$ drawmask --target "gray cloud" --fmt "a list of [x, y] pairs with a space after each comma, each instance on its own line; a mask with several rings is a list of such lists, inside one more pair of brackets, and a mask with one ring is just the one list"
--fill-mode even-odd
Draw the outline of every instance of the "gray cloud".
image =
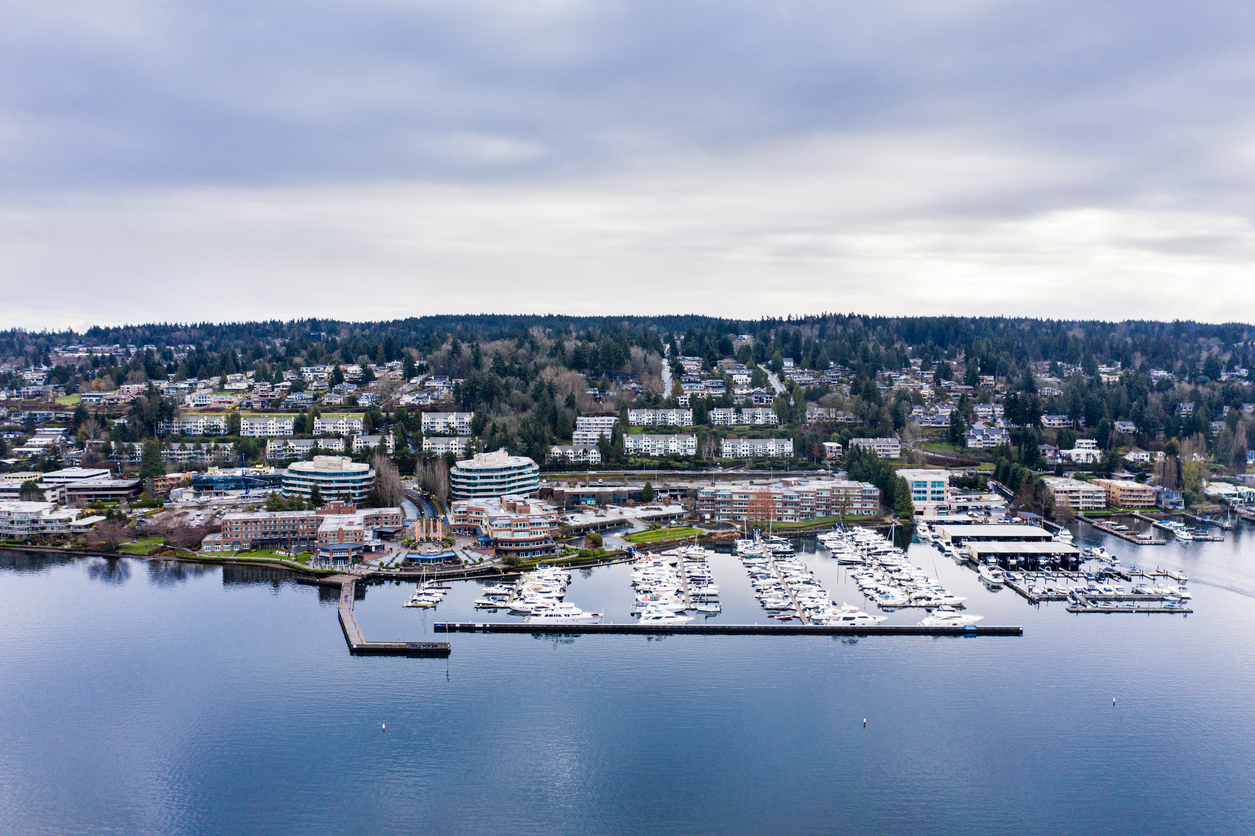
[[[416, 303], [440, 310], [704, 310], [743, 316], [814, 308], [967, 312], [1230, 318], [1234, 308], [1173, 289], [1181, 280], [1221, 282], [1219, 297], [1241, 298], [1251, 265], [1253, 10], [1235, 3], [951, 3], [403, 2], [399, 0], [180, 3], [104, 0], [98, 3], [5, 3], [0, 39], [0, 256], [11, 324], [187, 318], [186, 301], [209, 287], [248, 289], [256, 309], [213, 308], [214, 317], [315, 315], [382, 316], [417, 283]], [[583, 299], [580, 282], [664, 279], [668, 292], [644, 303], [611, 291]], [[1060, 311], [1049, 301], [1078, 278], [1084, 291]], [[378, 302], [337, 294], [344, 283], [378, 289]]]

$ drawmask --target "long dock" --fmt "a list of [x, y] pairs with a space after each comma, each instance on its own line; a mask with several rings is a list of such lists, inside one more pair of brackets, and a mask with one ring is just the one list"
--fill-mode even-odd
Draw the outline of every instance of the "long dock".
[[752, 625], [740, 624], [686, 624], [678, 625], [596, 624], [539, 625], [514, 622], [470, 623], [439, 622], [434, 625], [434, 631], [440, 633], [508, 633], [563, 634], [688, 635], [806, 635], [839, 636], [907, 635], [912, 636], [1022, 636], [1023, 629], [1019, 626], [926, 627], [901, 625], [851, 626], [833, 626], [809, 624]]
[[1191, 608], [1177, 607], [1122, 607], [1100, 606], [1078, 607], [1070, 606], [1065, 609], [1070, 613], [1133, 613], [1154, 614], [1158, 613], [1167, 614], [1189, 614], [1193, 612]]
[[339, 620], [351, 653], [355, 655], [418, 656], [447, 656], [450, 652], [450, 644], [446, 642], [372, 642], [365, 639], [356, 620], [353, 608], [356, 578], [343, 576], [338, 607]]
[[1167, 545], [1167, 539], [1145, 538], [1138, 536], [1131, 532], [1122, 531], [1112, 528], [1109, 524], [1090, 518], [1083, 514], [1078, 514], [1077, 518], [1089, 524], [1100, 531], [1138, 545], [1153, 546], [1162, 546]]

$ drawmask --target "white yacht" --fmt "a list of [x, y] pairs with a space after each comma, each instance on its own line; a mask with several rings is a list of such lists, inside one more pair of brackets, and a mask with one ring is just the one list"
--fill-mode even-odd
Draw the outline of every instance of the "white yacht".
[[647, 607], [639, 618], [636, 624], [647, 625], [675, 625], [684, 624], [694, 621], [693, 617], [654, 607]]
[[1183, 525], [1175, 528], [1174, 533], [1175, 538], [1180, 541], [1193, 541], [1194, 539], [1193, 533]]
[[918, 626], [925, 627], [968, 627], [976, 625], [979, 621], [983, 620], [983, 616], [960, 613], [951, 609], [943, 607], [920, 621]]
[[563, 602], [536, 609], [524, 619], [524, 624], [594, 624], [601, 623], [604, 614], [596, 612], [585, 612], [572, 604]]
[[862, 611], [850, 612], [846, 611], [832, 616], [826, 619], [827, 626], [856, 627], [874, 626], [886, 620], [886, 616], [872, 615]]
[[992, 586], [1001, 586], [1005, 581], [1005, 577], [1001, 569], [996, 566], [986, 564], [982, 564], [977, 572], [983, 581]]

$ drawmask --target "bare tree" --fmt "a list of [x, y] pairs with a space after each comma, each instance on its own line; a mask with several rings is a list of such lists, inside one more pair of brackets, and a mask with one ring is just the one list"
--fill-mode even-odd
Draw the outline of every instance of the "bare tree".
[[375, 486], [380, 498], [384, 505], [390, 507], [399, 506], [404, 494], [404, 486], [398, 469], [394, 463], [385, 455], [377, 453], [373, 458], [372, 464], [375, 471]]
[[120, 543], [130, 538], [130, 533], [125, 525], [111, 521], [105, 521], [100, 523], [92, 530], [87, 539], [88, 545], [95, 549], [106, 551], [115, 551]]

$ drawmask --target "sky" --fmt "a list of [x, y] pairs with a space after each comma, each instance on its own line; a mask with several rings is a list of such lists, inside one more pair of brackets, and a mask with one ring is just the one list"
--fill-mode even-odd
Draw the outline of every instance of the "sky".
[[1255, 7], [1227, 0], [814, 2], [300, 0], [0, 2], [0, 327], [55, 328], [124, 323], [316, 317], [376, 320], [441, 313], [706, 314], [742, 319], [822, 313], [1017, 315], [1060, 318], [1255, 321]]

